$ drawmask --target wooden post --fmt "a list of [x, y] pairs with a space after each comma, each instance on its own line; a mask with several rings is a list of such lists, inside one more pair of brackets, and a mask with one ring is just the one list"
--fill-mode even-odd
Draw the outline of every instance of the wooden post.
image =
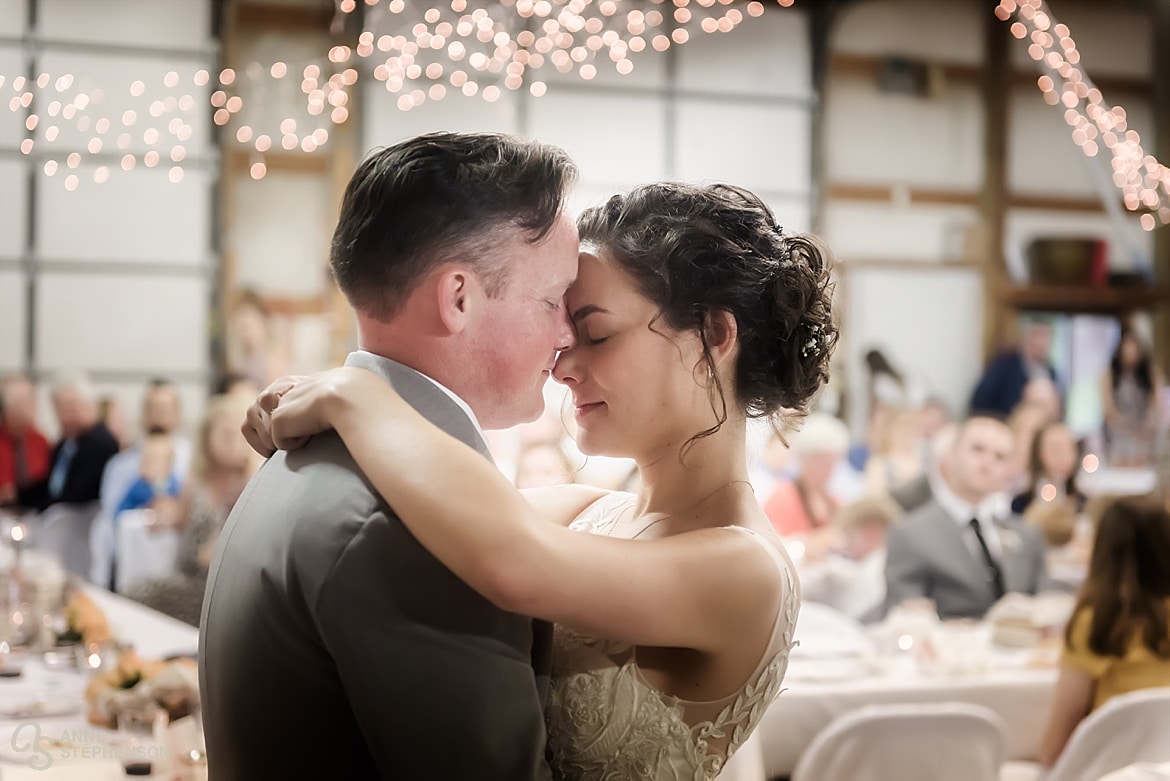
[[981, 224], [984, 240], [984, 278], [983, 337], [984, 359], [989, 358], [996, 351], [1014, 323], [1014, 314], [1000, 302], [1000, 291], [1007, 279], [1006, 263], [1004, 253], [1005, 217], [1007, 198], [1007, 158], [1009, 107], [1012, 87], [1009, 26], [994, 15], [995, 0], [982, 2], [984, 17], [983, 29], [984, 51], [981, 85], [984, 126], [984, 171], [980, 199]]
[[[1165, 164], [1170, 157], [1170, 79], [1154, 77], [1152, 81], [1153, 89], [1151, 107], [1155, 131], [1154, 155]], [[1154, 0], [1151, 10], [1152, 58], [1152, 75], [1170, 73], [1170, 0]], [[1154, 321], [1154, 353], [1157, 363], [1164, 372], [1170, 371], [1170, 301], [1163, 300], [1153, 309]], [[1163, 288], [1170, 288], [1170, 225], [1160, 225], [1154, 232], [1153, 261], [1158, 285]]]

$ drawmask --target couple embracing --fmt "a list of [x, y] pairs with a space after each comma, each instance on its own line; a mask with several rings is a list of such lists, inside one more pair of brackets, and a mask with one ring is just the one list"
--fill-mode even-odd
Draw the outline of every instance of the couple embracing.
[[[270, 779], [713, 779], [750, 733], [781, 688], [799, 607], [797, 575], [748, 484], [745, 441], [748, 418], [802, 415], [825, 380], [835, 337], [827, 260], [813, 239], [784, 233], [760, 198], [735, 186], [660, 184], [638, 187], [570, 220], [564, 203], [577, 171], [563, 150], [502, 135], [443, 133], [417, 137], [371, 155], [348, 183], [331, 249], [332, 274], [356, 312], [360, 345], [341, 369], [273, 383], [253, 405], [244, 429], [254, 447], [271, 457], [252, 480], [226, 524], [209, 578], [202, 619], [200, 674], [212, 781]], [[642, 487], [635, 496], [576, 485], [517, 492], [494, 466], [482, 432], [538, 418], [549, 376], [571, 391], [581, 452], [635, 459]]]

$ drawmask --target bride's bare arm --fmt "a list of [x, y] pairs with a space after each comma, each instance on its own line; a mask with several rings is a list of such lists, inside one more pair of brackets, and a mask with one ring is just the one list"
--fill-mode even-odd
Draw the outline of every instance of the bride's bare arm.
[[272, 415], [271, 432], [275, 446], [303, 441], [304, 436], [335, 427], [356, 462], [421, 544], [466, 582], [502, 609], [574, 626], [608, 638], [638, 644], [715, 650], [724, 648], [737, 630], [777, 604], [781, 575], [767, 553], [747, 535], [723, 529], [702, 530], [653, 541], [622, 540], [580, 533], [545, 521], [492, 465], [464, 444], [432, 425], [374, 375], [355, 369], [339, 369], [305, 379], [284, 394]]

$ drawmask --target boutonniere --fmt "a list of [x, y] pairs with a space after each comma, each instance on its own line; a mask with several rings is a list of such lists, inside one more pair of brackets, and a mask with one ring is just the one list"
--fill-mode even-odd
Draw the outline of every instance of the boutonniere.
[[1001, 544], [1005, 551], [1014, 553], [1020, 550], [1023, 542], [1021, 536], [1018, 531], [1011, 529], [1004, 529], [1000, 528], [1000, 538]]

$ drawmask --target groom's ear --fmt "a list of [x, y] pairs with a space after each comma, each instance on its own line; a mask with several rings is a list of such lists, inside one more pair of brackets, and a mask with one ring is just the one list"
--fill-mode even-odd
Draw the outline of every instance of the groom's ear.
[[440, 319], [446, 330], [451, 334], [460, 333], [467, 327], [480, 290], [479, 279], [466, 267], [451, 264], [439, 272], [435, 291]]

